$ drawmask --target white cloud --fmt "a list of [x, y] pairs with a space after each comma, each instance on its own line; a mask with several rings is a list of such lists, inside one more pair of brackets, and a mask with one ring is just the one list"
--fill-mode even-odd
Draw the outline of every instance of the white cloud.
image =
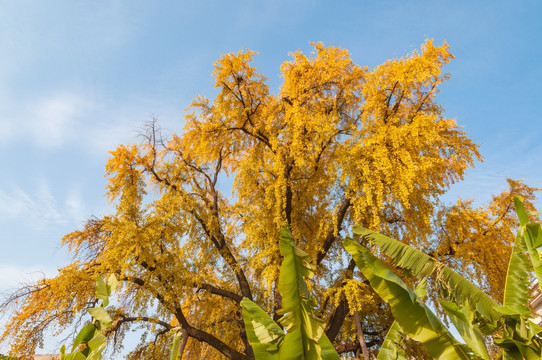
[[182, 118], [182, 111], [179, 107], [158, 101], [140, 99], [136, 98], [127, 103], [119, 104], [114, 107], [108, 107], [102, 104], [93, 108], [93, 120], [81, 121], [78, 130], [80, 141], [77, 145], [85, 151], [95, 156], [97, 155], [108, 157], [108, 152], [115, 149], [119, 144], [127, 144], [142, 141], [139, 137], [139, 132], [144, 126], [145, 122], [150, 121], [153, 117], [157, 117], [165, 135], [169, 135], [169, 129], [179, 131], [182, 127], [183, 123]]
[[75, 188], [73, 188], [68, 191], [65, 201], [65, 205], [64, 203], [66, 213], [70, 218], [73, 222], [78, 223], [84, 220], [88, 216], [85, 204], [82, 196], [79, 190]]
[[89, 105], [83, 98], [74, 94], [64, 93], [59, 93], [39, 100], [35, 108], [29, 114], [25, 124], [25, 132], [30, 134], [38, 146], [47, 148], [54, 147], [59, 147], [65, 144], [69, 140], [74, 138], [77, 118], [84, 114]]
[[116, 104], [112, 107], [105, 104], [100, 100], [88, 98], [80, 94], [71, 94], [64, 92], [41, 99], [35, 112], [31, 115], [26, 127], [26, 132], [30, 134], [38, 147], [57, 147], [68, 146], [81, 149], [91, 154], [105, 154], [120, 144], [133, 142], [137, 140], [138, 131], [146, 120], [151, 118], [148, 114], [148, 108], [160, 107], [160, 104], [142, 104], [142, 101], [126, 104]]
[[[90, 95], [101, 90], [93, 88], [97, 81], [93, 76], [99, 74], [104, 64], [108, 64], [112, 56], [126, 44], [138, 29], [135, 8], [122, 1], [114, 1], [107, 4], [78, 3], [36, 4], [29, 6], [14, 2], [1, 6], [0, 21], [3, 25], [0, 37], [0, 45], [6, 55], [0, 59], [0, 143], [21, 142], [32, 142], [31, 146], [48, 149], [75, 144], [88, 144], [85, 131], [94, 121], [100, 121], [95, 111], [99, 102]], [[86, 94], [78, 89], [89, 89]]]
[[48, 185], [44, 182], [39, 182], [35, 193], [29, 194], [16, 185], [12, 185], [8, 190], [0, 189], [0, 214], [4, 219], [19, 220], [38, 228], [51, 223], [61, 224], [66, 222], [60, 209], [58, 207], [55, 199], [51, 193]]
[[31, 142], [33, 146], [40, 148], [58, 148], [75, 139], [77, 125], [83, 114], [87, 112], [91, 105], [84, 97], [67, 92], [59, 92], [50, 95], [33, 98], [15, 100], [6, 94], [0, 94], [0, 138], [6, 142], [11, 141], [22, 141], [26, 143]]
[[138, 130], [142, 128], [145, 122], [151, 119], [153, 112], [161, 112], [163, 120], [174, 121], [180, 125], [181, 109], [161, 102], [136, 98], [120, 104], [111, 104], [101, 98], [96, 98], [90, 95], [72, 91], [62, 90], [47, 95], [31, 98], [14, 100], [14, 96], [8, 96], [0, 92], [0, 140], [5, 145], [16, 142], [25, 144], [31, 148], [46, 149], [69, 149], [70, 153], [75, 150], [81, 150], [95, 158], [103, 159], [107, 157], [108, 151], [113, 150], [119, 145], [138, 141]]
[[45, 277], [52, 277], [57, 273], [57, 269], [44, 266], [21, 267], [8, 265], [0, 265], [0, 292], [5, 292], [16, 288], [25, 283], [32, 283]]
[[41, 212], [43, 217], [43, 221], [47, 222], [58, 223], [64, 223], [65, 221], [58, 206], [55, 198], [51, 192], [49, 186], [44, 180], [38, 181], [36, 196], [37, 203], [37, 207]]
[[13, 218], [30, 212], [30, 209], [35, 208], [37, 204], [21, 189], [17, 187], [12, 188], [10, 192], [7, 192], [0, 190], [0, 214], [4, 217], [8, 217]]
[[72, 229], [80, 226], [92, 215], [98, 216], [111, 212], [111, 204], [100, 201], [96, 204], [90, 205], [91, 199], [86, 198], [79, 184], [75, 183], [65, 190], [57, 188], [53, 194], [49, 185], [44, 179], [40, 179], [32, 186], [31, 190], [22, 188], [17, 184], [0, 185], [0, 219], [5, 224], [13, 224], [17, 227], [27, 227], [35, 231], [52, 231], [52, 229]]

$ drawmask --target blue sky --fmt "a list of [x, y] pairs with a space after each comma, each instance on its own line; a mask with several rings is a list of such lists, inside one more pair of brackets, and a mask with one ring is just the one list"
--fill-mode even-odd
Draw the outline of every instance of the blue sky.
[[117, 144], [137, 141], [137, 130], [153, 116], [158, 116], [163, 127], [175, 131], [182, 129], [184, 110], [196, 94], [213, 95], [211, 67], [221, 54], [247, 48], [260, 52], [254, 63], [268, 78], [273, 90], [280, 86], [279, 64], [288, 59], [288, 53], [299, 49], [310, 53], [310, 41], [347, 48], [356, 63], [373, 67], [389, 58], [400, 57], [420, 47], [426, 38], [433, 38], [437, 44], [447, 41], [457, 59], [446, 68], [453, 76], [441, 89], [439, 99], [449, 117], [455, 118], [481, 147], [485, 161], [469, 172], [465, 181], [453, 187], [448, 199], [475, 197], [479, 204], [506, 188], [505, 177], [524, 178], [529, 185], [542, 187], [541, 153], [542, 115], [539, 84], [542, 80], [542, 1], [303, 1], [99, 1], [61, 1], [19, 0], [0, 2], [0, 168], [0, 225], [2, 229], [0, 259], [0, 292], [22, 281], [39, 277], [40, 272], [51, 275], [69, 260], [58, 245], [63, 235], [81, 226], [89, 216], [105, 214], [110, 208], [105, 199], [104, 166], [109, 153]]

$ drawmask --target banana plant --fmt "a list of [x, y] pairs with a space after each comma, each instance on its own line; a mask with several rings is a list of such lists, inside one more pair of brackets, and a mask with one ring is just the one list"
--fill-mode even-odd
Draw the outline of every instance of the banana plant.
[[378, 355], [377, 360], [407, 360], [408, 358], [405, 352], [405, 350], [402, 346], [405, 342], [405, 335], [398, 322], [394, 321], [388, 331], [384, 341], [381, 347]]
[[277, 324], [263, 309], [245, 297], [241, 302], [243, 318], [248, 339], [254, 351], [256, 360], [339, 360], [339, 356], [324, 332], [325, 323], [316, 309], [316, 301], [311, 295], [305, 280], [313, 277], [315, 267], [311, 262], [308, 254], [296, 247], [293, 240], [289, 229], [285, 228], [280, 231], [280, 253], [284, 257], [281, 267], [278, 285], [279, 291], [282, 297], [282, 308], [278, 311], [282, 316]]
[[542, 273], [542, 262], [540, 258], [539, 248], [542, 247], [542, 232], [540, 224], [530, 223], [528, 215], [520, 198], [515, 197], [514, 201], [520, 224], [508, 269], [505, 287], [503, 306], [501, 310], [506, 315], [501, 336], [495, 338], [495, 342], [504, 349], [503, 360], [516, 359], [542, 359], [542, 328], [529, 319], [532, 315], [529, 303], [531, 293], [529, 276], [533, 271], [538, 281], [537, 286], [541, 287]]
[[[107, 340], [103, 333], [107, 328], [111, 326], [113, 321], [105, 308], [109, 305], [109, 298], [118, 285], [118, 281], [113, 274], [105, 281], [100, 275], [96, 281], [95, 297], [102, 302], [96, 307], [87, 309], [88, 313], [93, 317], [93, 322], [82, 328], [74, 340], [70, 353], [66, 353], [66, 348], [64, 344], [60, 350], [60, 360], [97, 360], [102, 359], [102, 353], [106, 346]], [[181, 356], [182, 341], [186, 342], [186, 334], [181, 327], [175, 327], [171, 330], [173, 333], [173, 340], [170, 352], [169, 360], [178, 360]], [[82, 346], [82, 350], [76, 350]], [[0, 360], [2, 359], [0, 354]]]
[[[112, 324], [112, 320], [105, 308], [109, 305], [109, 297], [116, 287], [118, 282], [115, 276], [111, 275], [106, 282], [102, 277], [98, 277], [96, 281], [96, 287], [95, 294], [97, 299], [101, 300], [99, 306], [87, 309], [88, 313], [92, 316], [93, 321], [82, 328], [76, 337], [72, 346], [70, 353], [66, 353], [66, 348], [64, 344], [60, 351], [60, 360], [94, 360], [101, 359], [101, 355], [106, 345], [107, 340], [102, 331]], [[76, 350], [82, 345], [82, 350]]]
[[393, 315], [398, 324], [406, 335], [412, 339], [421, 342], [429, 354], [436, 359], [469, 359], [471, 351], [464, 345], [459, 343], [450, 333], [438, 318], [408, 286], [382, 261], [372, 254], [364, 247], [352, 241], [346, 240], [344, 244], [346, 249], [353, 257], [357, 265], [369, 282], [371, 286], [382, 299], [389, 304]]
[[[528, 275], [534, 271], [538, 279], [542, 279], [542, 261], [538, 250], [542, 245], [542, 231], [539, 224], [530, 223], [521, 199], [515, 198], [516, 211], [520, 220], [520, 226], [509, 264], [506, 283], [504, 301], [502, 306], [484, 292], [444, 264], [417, 250], [396, 240], [360, 227], [354, 227], [354, 233], [360, 236], [363, 245], [351, 239], [344, 240], [344, 247], [353, 257], [357, 265], [372, 287], [383, 300], [388, 303], [395, 318], [395, 322], [388, 333], [378, 359], [404, 359], [404, 354], [400, 346], [403, 335], [422, 343], [428, 353], [436, 359], [490, 359], [485, 342], [485, 336], [492, 336], [495, 343], [502, 348], [503, 360], [513, 359], [540, 360], [542, 353], [541, 343], [542, 335], [542, 328], [531, 321], [533, 315], [529, 307], [530, 292]], [[394, 266], [407, 270], [416, 277], [427, 280], [431, 275], [440, 291], [439, 304], [455, 326], [465, 343], [458, 342], [423, 301], [423, 296], [412, 290], [382, 261], [370, 252], [367, 246], [377, 247], [382, 255], [386, 255]]]

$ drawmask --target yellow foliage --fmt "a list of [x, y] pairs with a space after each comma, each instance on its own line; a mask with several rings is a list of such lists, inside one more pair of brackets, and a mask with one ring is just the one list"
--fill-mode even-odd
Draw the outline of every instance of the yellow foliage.
[[514, 195], [524, 197], [526, 210], [535, 211], [532, 202], [535, 198], [534, 193], [542, 189], [527, 186], [520, 181], [507, 179], [509, 190], [493, 197], [487, 206], [474, 208], [472, 199], [468, 200], [460, 200], [453, 206], [441, 209], [437, 215], [439, 226], [436, 232], [436, 255], [462, 272], [497, 299], [502, 300], [508, 266], [515, 237], [515, 230], [519, 225], [513, 202]]
[[[354, 65], [347, 50], [314, 43], [315, 54], [308, 56], [298, 51], [280, 67], [284, 81], [278, 94], [271, 94], [265, 78], [250, 64], [255, 52], [247, 51], [224, 55], [215, 63], [214, 78], [218, 94], [212, 100], [199, 96], [192, 102], [183, 133], [163, 137], [155, 122], [151, 123], [142, 144], [122, 145], [112, 152], [106, 167], [108, 199], [116, 204], [116, 212], [100, 219], [91, 219], [83, 229], [67, 235], [62, 241], [74, 255], [74, 263], [22, 296], [2, 339], [12, 339], [12, 353], [26, 356], [35, 350], [43, 328], [53, 325], [60, 331], [71, 324], [88, 304], [96, 275], [115, 274], [122, 283], [113, 333], [120, 338], [135, 323], [144, 325], [149, 335], [129, 358], [164, 358], [172, 328], [179, 325], [188, 331], [189, 339], [184, 352], [188, 358], [223, 359], [249, 359], [250, 355], [241, 320], [239, 302], [242, 297], [251, 298], [272, 314], [281, 304], [276, 288], [281, 259], [278, 244], [278, 230], [288, 223], [298, 246], [316, 260], [317, 270], [311, 286], [331, 327], [343, 328], [330, 337], [338, 343], [355, 340], [349, 313], [358, 309], [376, 344], [391, 322], [387, 308], [347, 265], [348, 260], [339, 240], [353, 224], [365, 226], [419, 246], [434, 247], [444, 257], [453, 248], [456, 264], [468, 273], [473, 260], [484, 264], [485, 274], [474, 278], [492, 289], [501, 287], [497, 260], [509, 253], [508, 235], [517, 224], [508, 216], [499, 217], [511, 194], [497, 196], [487, 209], [472, 209], [468, 201], [438, 212], [438, 227], [431, 223], [439, 208], [439, 198], [480, 156], [476, 146], [434, 100], [440, 84], [449, 78], [441, 69], [453, 58], [447, 45], [436, 46], [429, 40], [408, 57], [388, 61], [373, 69]], [[490, 246], [470, 240], [476, 235], [488, 240], [498, 232], [500, 242]], [[531, 196], [534, 189], [513, 182], [513, 192]], [[438, 246], [431, 242], [436, 228], [450, 235], [438, 237]]]
[[[59, 270], [59, 274], [54, 278], [41, 280], [34, 284], [28, 285], [23, 287], [11, 295], [9, 301], [17, 307], [6, 325], [6, 329], [2, 335], [0, 341], [10, 343], [10, 353], [19, 354], [22, 360], [33, 359], [32, 355], [37, 348], [43, 345], [44, 335], [49, 332], [57, 333], [67, 326], [71, 325], [81, 311], [86, 308], [89, 302], [94, 299], [94, 287], [95, 281], [77, 260], [66, 267]], [[77, 284], [77, 286], [66, 286], [66, 284]]]

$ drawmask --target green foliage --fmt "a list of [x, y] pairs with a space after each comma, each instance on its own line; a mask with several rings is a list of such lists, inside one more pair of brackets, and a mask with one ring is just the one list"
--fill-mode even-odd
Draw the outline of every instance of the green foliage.
[[521, 199], [517, 197], [513, 199], [520, 224], [508, 270], [503, 306], [500, 310], [505, 314], [503, 322], [502, 336], [496, 337], [494, 342], [504, 349], [503, 359], [542, 359], [542, 328], [530, 320], [531, 313], [529, 303], [530, 296], [529, 276], [534, 271], [540, 287], [542, 278], [542, 267], [538, 249], [542, 246], [542, 233], [540, 224], [530, 223], [529, 217]]
[[379, 352], [377, 360], [386, 360], [390, 359], [397, 360], [408, 360], [404, 350], [402, 346], [405, 342], [405, 336], [403, 331], [399, 325], [397, 321], [394, 321], [388, 332]]
[[96, 281], [96, 298], [102, 301], [98, 307], [90, 308], [87, 310], [93, 319], [92, 323], [85, 325], [80, 331], [76, 337], [72, 346], [70, 353], [66, 353], [66, 347], [62, 346], [60, 353], [60, 360], [94, 360], [101, 359], [101, 355], [106, 346], [107, 340], [102, 332], [112, 324], [112, 319], [105, 309], [109, 304], [109, 297], [116, 287], [118, 282], [115, 276], [111, 275], [106, 282], [102, 277], [98, 277]]
[[401, 278], [388, 268], [386, 264], [370, 253], [367, 249], [351, 240], [345, 240], [344, 245], [346, 249], [353, 257], [358, 267], [369, 281], [371, 286], [384, 301], [389, 304], [392, 312], [397, 322], [401, 327], [406, 335], [414, 340], [421, 342], [432, 357], [438, 359], [468, 359], [468, 349], [463, 345], [458, 343], [435, 315], [404, 282]]
[[[404, 359], [404, 353], [399, 345], [403, 336], [421, 342], [431, 356], [438, 359], [490, 359], [485, 343], [485, 336], [491, 336], [494, 342], [502, 349], [503, 355], [502, 359], [529, 360], [540, 359], [542, 354], [542, 328], [531, 321], [533, 315], [528, 303], [530, 298], [529, 275], [534, 271], [538, 279], [542, 279], [542, 260], [539, 254], [539, 249], [542, 245], [542, 232], [540, 224], [531, 223], [520, 199], [515, 197], [514, 201], [520, 224], [513, 251], [509, 263], [503, 306], [448, 267], [425, 254], [396, 240], [359, 227], [354, 229], [354, 233], [360, 235], [363, 245], [351, 239], [345, 239], [344, 245], [371, 286], [390, 307], [396, 321], [391, 328], [383, 345], [379, 359], [391, 358], [396, 359]], [[429, 309], [424, 303], [422, 292], [413, 290], [381, 260], [371, 253], [366, 246], [377, 246], [380, 254], [387, 257], [392, 265], [405, 270], [424, 281], [431, 276], [439, 291], [439, 302], [442, 309], [448, 316], [464, 340], [466, 345], [457, 342], [442, 323]]]
[[305, 279], [314, 276], [314, 267], [309, 258], [308, 254], [296, 247], [288, 229], [281, 229], [280, 234], [280, 252], [283, 257], [278, 286], [282, 299], [282, 308], [279, 312], [282, 316], [279, 322], [284, 328], [280, 326], [263, 310], [257, 305], [245, 297], [241, 303], [247, 337], [254, 351], [256, 360], [303, 360], [338, 360], [339, 356], [324, 332], [325, 324], [316, 310], [316, 302], [309, 292]]
[[[109, 305], [109, 299], [112, 293], [118, 285], [118, 281], [113, 274], [105, 282], [102, 277], [98, 277], [96, 281], [96, 289], [95, 294], [97, 299], [102, 301], [98, 307], [86, 309], [93, 319], [92, 323], [85, 325], [80, 331], [76, 337], [72, 346], [70, 353], [66, 353], [66, 348], [64, 345], [60, 350], [60, 360], [97, 360], [102, 358], [102, 353], [105, 348], [107, 341], [104, 331], [112, 325], [113, 321], [105, 308]], [[169, 360], [176, 360], [180, 358], [181, 354], [181, 343], [182, 335], [179, 328], [176, 327], [171, 330], [174, 332]], [[15, 360], [15, 358], [5, 357], [6, 360]], [[3, 359], [0, 354], [0, 360]]]
[[175, 333], [174, 336], [170, 354], [169, 360], [177, 360], [180, 358], [181, 354], [180, 352], [181, 336], [179, 333]]

